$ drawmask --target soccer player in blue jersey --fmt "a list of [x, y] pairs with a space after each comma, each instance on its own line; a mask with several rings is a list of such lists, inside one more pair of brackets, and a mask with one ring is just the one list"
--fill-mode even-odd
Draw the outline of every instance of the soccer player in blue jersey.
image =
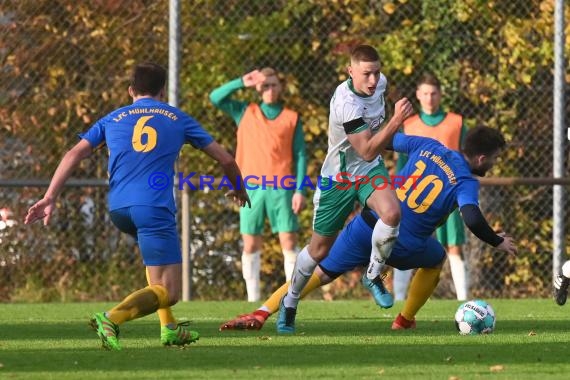
[[[181, 291], [181, 252], [176, 225], [173, 191], [174, 164], [184, 144], [189, 143], [207, 154], [219, 163], [234, 189], [227, 195], [242, 207], [250, 202], [241, 179], [241, 173], [233, 157], [216, 142], [197, 121], [180, 110], [163, 102], [167, 74], [165, 68], [153, 63], [141, 63], [135, 67], [128, 91], [133, 100], [132, 104], [115, 110], [95, 123], [88, 131], [80, 135], [81, 139], [72, 149], [67, 152], [58, 166], [44, 197], [29, 209], [25, 219], [26, 225], [40, 219], [47, 226], [56, 207], [55, 203], [65, 183], [81, 160], [89, 156], [96, 147], [106, 143], [109, 151], [108, 171], [110, 188], [108, 200], [111, 219], [119, 229], [137, 239], [146, 269], [149, 286], [132, 293], [111, 310], [95, 314], [90, 323], [101, 339], [105, 349], [121, 350], [118, 339], [119, 325], [127, 321], [142, 317], [157, 311], [161, 322], [161, 344], [182, 346], [197, 341], [199, 333], [189, 330], [188, 323], [177, 323], [170, 309], [179, 299]], [[157, 177], [171, 181], [168, 186], [155, 182]]]
[[[460, 208], [461, 215], [466, 225], [478, 238], [499, 250], [514, 255], [517, 251], [512, 237], [496, 234], [487, 223], [480, 209], [478, 200], [479, 182], [473, 175], [483, 176], [492, 167], [505, 144], [505, 140], [499, 131], [485, 127], [477, 127], [468, 132], [461, 152], [450, 150], [434, 139], [396, 134], [393, 140], [393, 149], [409, 155], [409, 160], [399, 174], [405, 181], [394, 181], [402, 212], [399, 236], [386, 263], [398, 269], [418, 269], [411, 283], [408, 297], [402, 310], [392, 324], [393, 330], [415, 328], [415, 315], [433, 292], [439, 280], [440, 272], [446, 256], [443, 246], [432, 236], [435, 230], [456, 207]], [[368, 264], [371, 250], [371, 235], [378, 216], [367, 208], [345, 227], [335, 242], [330, 253], [319, 265], [303, 291], [302, 296], [356, 267]], [[240, 316], [223, 324], [219, 329], [260, 329], [268, 317], [279, 309], [279, 300], [287, 291], [288, 283], [279, 288], [256, 312]]]

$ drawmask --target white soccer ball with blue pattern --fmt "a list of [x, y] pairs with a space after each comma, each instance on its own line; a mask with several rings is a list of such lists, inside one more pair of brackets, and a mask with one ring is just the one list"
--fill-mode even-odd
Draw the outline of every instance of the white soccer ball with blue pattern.
[[488, 334], [494, 332], [496, 319], [494, 310], [485, 300], [476, 299], [464, 303], [460, 305], [455, 314], [455, 323], [458, 330], [461, 335], [469, 335]]

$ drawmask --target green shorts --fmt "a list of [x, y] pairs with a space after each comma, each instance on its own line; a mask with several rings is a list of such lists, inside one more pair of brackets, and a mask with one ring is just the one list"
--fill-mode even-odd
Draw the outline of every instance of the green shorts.
[[448, 217], [445, 223], [439, 227], [436, 231], [437, 240], [445, 247], [452, 246], [459, 246], [465, 244], [466, 239], [465, 236], [464, 224], [458, 209], [455, 209]]
[[329, 178], [322, 178], [313, 198], [314, 209], [313, 222], [313, 231], [323, 236], [335, 236], [344, 226], [346, 219], [354, 209], [355, 201], [358, 200], [362, 206], [365, 206], [368, 198], [374, 190], [378, 189], [391, 188], [390, 177], [382, 161], [366, 175], [371, 179], [368, 183], [350, 182], [339, 182], [333, 181]]
[[[268, 187], [256, 189], [246, 189], [251, 201], [251, 208], [244, 207], [240, 208], [240, 234], [260, 235], [263, 231], [266, 215], [269, 220], [271, 227], [272, 233], [287, 232], [295, 232], [299, 230], [297, 215], [294, 214], [292, 208], [292, 200], [295, 190], [289, 190]], [[256, 186], [251, 183], [251, 187]]]

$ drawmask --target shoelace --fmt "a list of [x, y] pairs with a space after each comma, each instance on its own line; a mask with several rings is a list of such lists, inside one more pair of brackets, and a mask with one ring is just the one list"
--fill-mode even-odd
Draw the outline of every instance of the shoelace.
[[383, 293], [387, 291], [385, 287], [383, 282], [386, 277], [387, 277], [387, 273], [385, 273], [379, 276], [380, 277], [379, 280], [375, 281], [372, 281], [377, 285], [378, 285]]
[[189, 327], [190, 325], [190, 321], [186, 321], [188, 320], [180, 322], [177, 323], [177, 328], [178, 326]]
[[114, 337], [118, 338], [119, 336], [119, 327], [111, 321], [101, 320], [102, 327], [106, 337]]
[[292, 325], [294, 323], [296, 315], [296, 309], [294, 308], [285, 308], [285, 324], [288, 326]]
[[190, 323], [190, 321], [181, 321], [183, 322], [178, 322], [176, 331], [177, 335], [177, 337], [181, 342], [185, 342], [185, 343], [191, 340], [192, 340], [192, 333], [189, 329]]

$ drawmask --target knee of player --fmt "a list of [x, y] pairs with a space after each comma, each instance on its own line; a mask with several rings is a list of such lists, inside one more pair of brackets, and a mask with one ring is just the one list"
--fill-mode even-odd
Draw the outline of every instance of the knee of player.
[[326, 237], [316, 238], [314, 237], [312, 238], [308, 248], [308, 252], [311, 258], [318, 263], [325, 258], [328, 254], [337, 236], [328, 236]]
[[178, 303], [180, 297], [177, 295], [169, 295], [168, 302], [170, 307], [173, 306]]
[[181, 296], [181, 289], [177, 288], [170, 288], [172, 289], [168, 289], [168, 302], [169, 306], [174, 306], [180, 300]]
[[386, 224], [392, 226], [396, 227], [395, 226], [399, 225], [401, 218], [401, 212], [399, 208], [393, 208], [385, 211], [381, 216], [382, 221]]
[[328, 255], [330, 248], [323, 246], [319, 247], [317, 248], [319, 249], [314, 249], [310, 251], [309, 255], [311, 259], [318, 263], [328, 256]]
[[447, 259], [447, 255], [443, 255], [443, 256], [439, 262], [431, 268], [435, 269], [442, 269]]

